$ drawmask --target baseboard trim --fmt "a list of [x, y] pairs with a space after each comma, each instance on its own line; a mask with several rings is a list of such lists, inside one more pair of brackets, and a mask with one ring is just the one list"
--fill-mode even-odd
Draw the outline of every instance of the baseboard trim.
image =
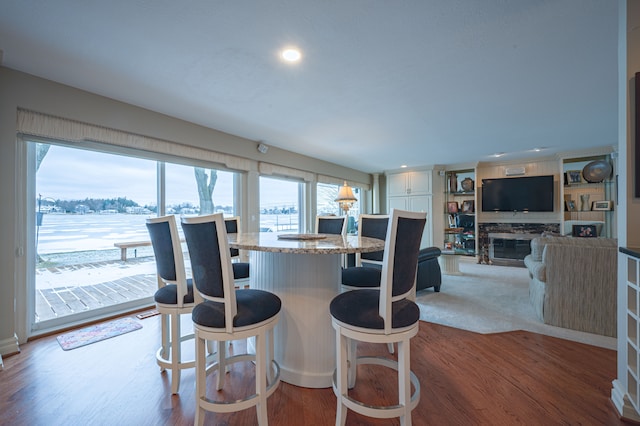
[[627, 396], [626, 390], [624, 389], [619, 380], [616, 379], [612, 382], [613, 386], [611, 393], [611, 399], [614, 405], [622, 418], [635, 422], [640, 422], [640, 416], [636, 410]]
[[14, 354], [20, 352], [17, 336], [13, 335], [15, 336], [1, 340], [0, 341], [0, 356], [5, 356]]

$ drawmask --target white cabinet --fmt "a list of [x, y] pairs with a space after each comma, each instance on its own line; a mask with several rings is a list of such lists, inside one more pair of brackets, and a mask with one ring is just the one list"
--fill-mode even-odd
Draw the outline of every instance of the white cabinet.
[[431, 175], [431, 171], [415, 171], [410, 172], [390, 174], [387, 176], [388, 186], [388, 196], [421, 195], [432, 194]]
[[393, 208], [410, 211], [427, 212], [427, 220], [421, 242], [421, 248], [429, 247], [433, 245], [432, 232], [432, 198], [431, 171], [411, 171], [413, 172], [397, 173], [387, 175], [387, 201], [388, 213]]
[[427, 212], [427, 222], [424, 229], [420, 248], [430, 247], [433, 246], [431, 229], [432, 227], [432, 218], [431, 214], [432, 208], [432, 195], [425, 195], [421, 196], [412, 196], [390, 197], [388, 203], [389, 211], [393, 208], [404, 210], [420, 212]]
[[426, 196], [409, 196], [393, 197], [389, 197], [389, 210], [393, 208], [411, 211], [426, 212], [430, 212], [432, 203], [430, 195]]
[[626, 278], [627, 307], [626, 308], [627, 336], [617, 336], [620, 338], [625, 338], [626, 343], [627, 365], [626, 365], [628, 397], [631, 403], [637, 412], [640, 412], [640, 343], [639, 339], [640, 323], [640, 307], [639, 303], [640, 287], [640, 254], [637, 249], [629, 249], [625, 247], [620, 249], [623, 257], [623, 263], [626, 263]]

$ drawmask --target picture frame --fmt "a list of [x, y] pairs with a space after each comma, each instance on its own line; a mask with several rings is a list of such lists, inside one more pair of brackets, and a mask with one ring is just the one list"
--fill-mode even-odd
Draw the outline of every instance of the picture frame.
[[600, 201], [593, 201], [592, 206], [592, 210], [595, 211], [608, 211], [612, 210], [613, 206], [613, 202], [608, 200], [604, 200]]
[[458, 213], [458, 202], [454, 201], [450, 201], [448, 202], [447, 203], [447, 212], [450, 213]]
[[577, 211], [576, 203], [575, 200], [569, 199], [570, 200], [565, 200], [565, 210], [570, 212], [574, 212]]
[[597, 237], [597, 230], [596, 225], [572, 225], [572, 237]]
[[474, 200], [464, 200], [462, 204], [462, 205], [461, 209], [463, 213], [473, 213], [474, 211], [474, 204], [475, 204]]
[[582, 183], [582, 171], [580, 170], [567, 170], [566, 173], [566, 180], [568, 185], [573, 185]]

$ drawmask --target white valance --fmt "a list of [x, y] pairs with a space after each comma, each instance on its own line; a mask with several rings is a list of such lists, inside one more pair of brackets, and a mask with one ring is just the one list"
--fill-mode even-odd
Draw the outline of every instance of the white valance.
[[287, 167], [263, 162], [259, 162], [259, 170], [260, 174], [280, 176], [290, 178], [301, 179], [307, 182], [312, 182], [316, 180], [316, 176], [315, 173], [304, 171], [297, 169]]
[[317, 179], [319, 183], [330, 184], [342, 186], [346, 180], [348, 186], [361, 188], [363, 190], [370, 190], [372, 186], [368, 183], [364, 183], [353, 181], [346, 179], [342, 179], [330, 176], [322, 175], [318, 175]]
[[231, 169], [245, 171], [251, 170], [252, 161], [244, 158], [186, 145], [177, 142], [158, 139], [117, 130], [22, 109], [17, 110], [17, 131], [23, 134], [60, 140], [70, 142], [98, 142], [178, 157], [187, 158], [219, 164]]

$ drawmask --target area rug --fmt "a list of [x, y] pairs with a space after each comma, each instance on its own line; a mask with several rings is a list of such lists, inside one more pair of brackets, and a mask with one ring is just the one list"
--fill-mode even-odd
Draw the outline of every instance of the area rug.
[[82, 329], [76, 330], [57, 336], [58, 341], [63, 350], [70, 350], [108, 339], [114, 337], [134, 331], [142, 328], [142, 324], [130, 317], [126, 317], [120, 319], [87, 327]]
[[420, 307], [422, 320], [484, 334], [521, 330], [529, 331], [611, 349], [616, 349], [616, 338], [607, 337], [548, 325], [538, 319], [529, 301], [528, 288], [528, 273], [526, 268], [477, 264], [472, 258], [462, 258], [460, 262], [461, 275], [443, 275], [440, 293], [435, 293], [432, 288], [418, 292], [416, 300]]

